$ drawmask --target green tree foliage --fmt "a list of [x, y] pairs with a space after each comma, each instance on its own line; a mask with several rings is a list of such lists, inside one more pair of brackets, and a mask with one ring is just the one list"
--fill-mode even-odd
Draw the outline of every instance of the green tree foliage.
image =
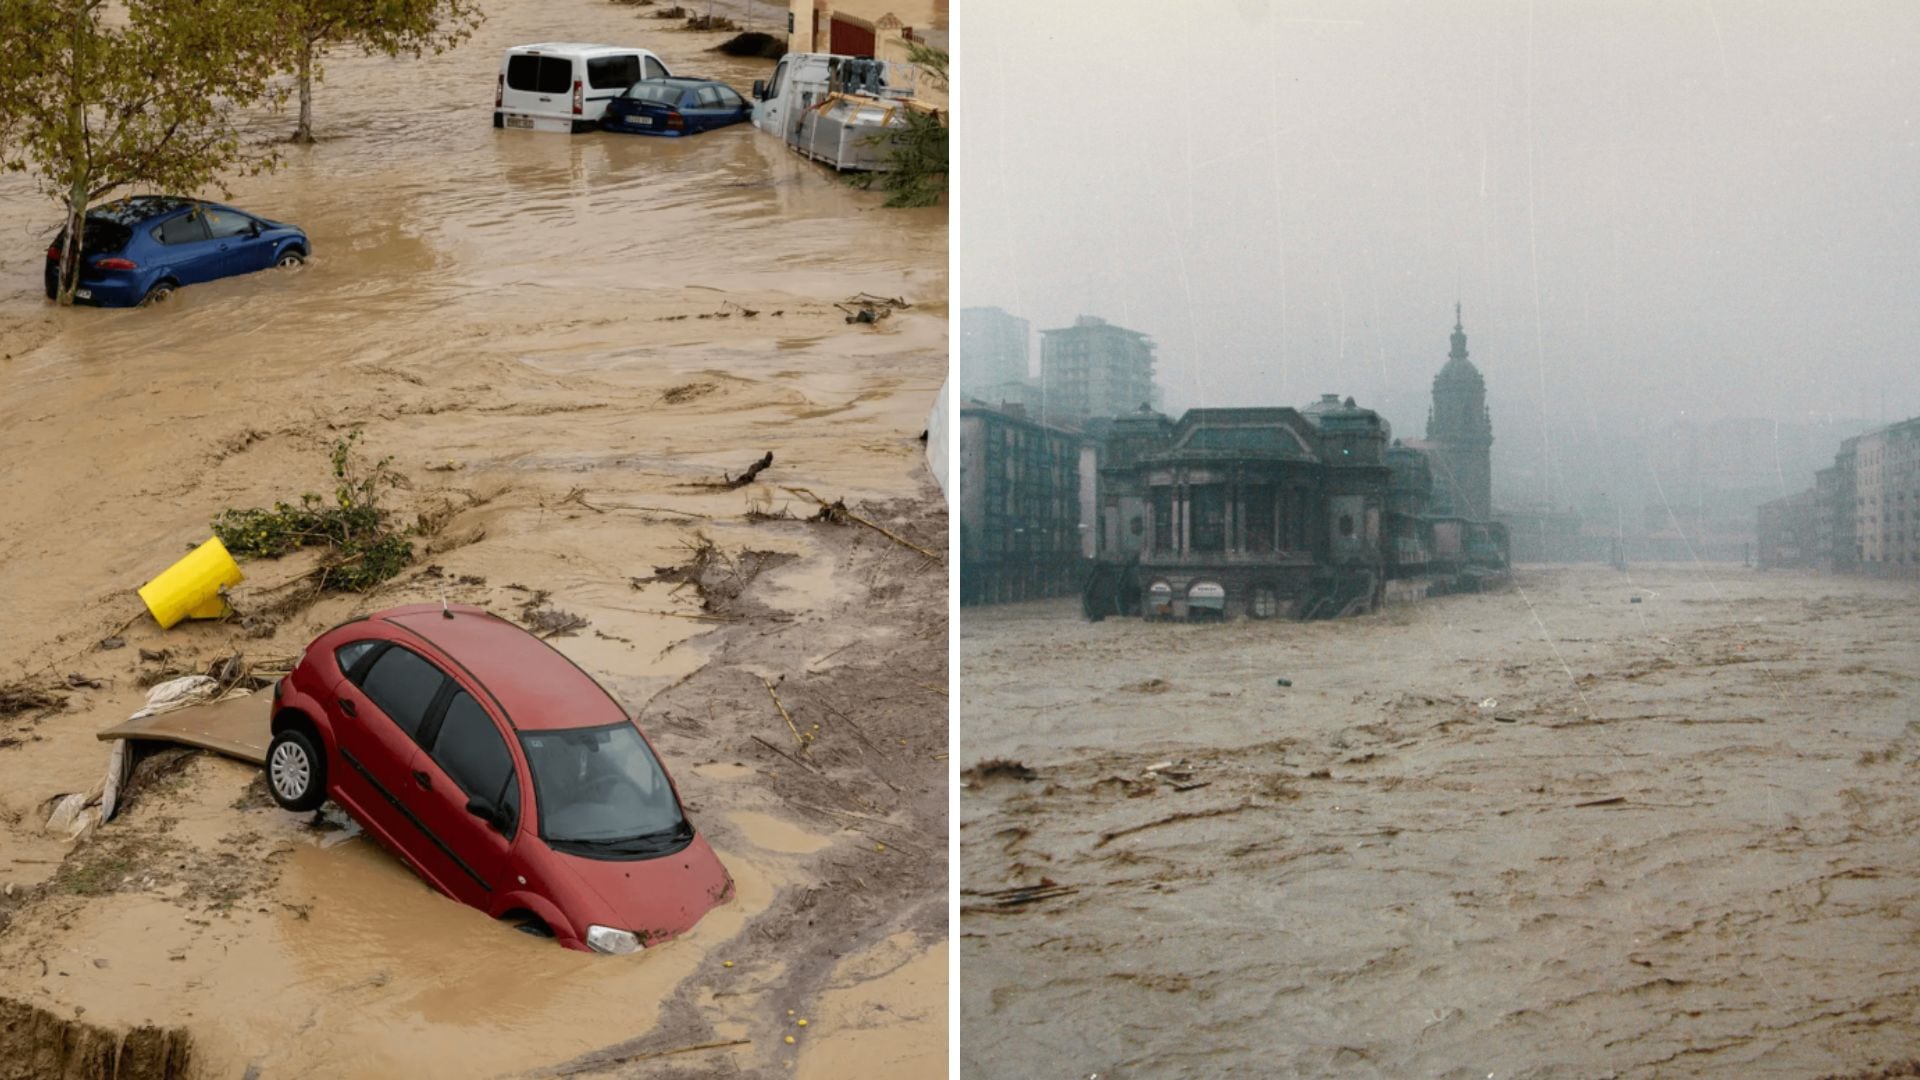
[[139, 188], [185, 193], [220, 186], [223, 176], [259, 172], [276, 164], [272, 150], [248, 143], [239, 127], [242, 110], [276, 97], [271, 82], [275, 26], [258, 0], [0, 0], [0, 169], [33, 173], [67, 211], [59, 302], [70, 305], [80, 263], [84, 215], [91, 205], [118, 191]]
[[428, 52], [439, 53], [464, 41], [485, 18], [475, 0], [270, 0], [282, 20], [286, 62], [295, 75], [299, 109], [293, 142], [312, 143], [312, 90], [314, 82], [323, 77], [322, 62], [332, 48], [355, 44], [368, 53], [418, 56]]
[[332, 446], [330, 461], [336, 489], [331, 503], [314, 493], [303, 494], [298, 505], [278, 501], [273, 508], [226, 509], [212, 524], [213, 533], [233, 555], [243, 558], [275, 558], [302, 547], [321, 546], [329, 550], [318, 575], [321, 588], [362, 593], [402, 571], [412, 559], [413, 549], [404, 532], [394, 527], [390, 511], [378, 504], [382, 491], [404, 484], [386, 456], [368, 466], [356, 454], [362, 433], [357, 428]]
[[[913, 109], [905, 113], [906, 128], [891, 139], [887, 171], [855, 177], [854, 182], [863, 187], [878, 186], [889, 193], [885, 207], [924, 207], [937, 205], [946, 193], [948, 184], [948, 129], [945, 116], [938, 112]], [[919, 44], [909, 44], [909, 60], [943, 90], [948, 84], [948, 53]]]

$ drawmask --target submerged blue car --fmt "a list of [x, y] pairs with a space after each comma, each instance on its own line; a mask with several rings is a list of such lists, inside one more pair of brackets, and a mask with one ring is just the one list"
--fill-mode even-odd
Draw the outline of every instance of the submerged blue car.
[[[90, 209], [84, 220], [80, 257], [82, 263], [75, 301], [102, 306], [133, 306], [164, 299], [179, 287], [274, 267], [287, 267], [304, 262], [312, 248], [304, 230], [219, 204], [171, 196], [135, 196]], [[63, 228], [47, 251], [45, 286], [49, 299], [58, 296], [60, 262], [65, 253], [66, 232]]]
[[635, 82], [626, 92], [610, 101], [600, 120], [602, 128], [609, 131], [668, 136], [685, 135], [750, 120], [751, 107], [739, 93], [723, 82], [689, 77], [668, 77]]

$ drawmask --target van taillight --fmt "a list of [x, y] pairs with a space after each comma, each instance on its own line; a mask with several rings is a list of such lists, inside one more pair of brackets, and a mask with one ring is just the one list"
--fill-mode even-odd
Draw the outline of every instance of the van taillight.
[[572, 112], [576, 115], [582, 115], [584, 110], [583, 86], [581, 81], [576, 79], [573, 84]]
[[62, 258], [62, 254], [60, 246], [56, 244], [49, 247], [47, 251], [47, 259], [57, 262]]
[[673, 130], [684, 130], [685, 125], [683, 115], [677, 111], [671, 111], [666, 118], [666, 127]]
[[134, 261], [120, 257], [111, 257], [98, 260], [94, 265], [96, 269], [105, 270], [134, 270], [138, 268]]
[[497, 77], [496, 100], [495, 105], [498, 109], [503, 106], [504, 86], [504, 72]]

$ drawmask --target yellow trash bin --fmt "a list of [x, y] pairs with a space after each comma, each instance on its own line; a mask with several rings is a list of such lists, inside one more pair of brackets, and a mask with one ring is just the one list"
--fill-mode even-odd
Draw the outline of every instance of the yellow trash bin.
[[209, 539], [137, 591], [161, 629], [168, 629], [186, 618], [219, 618], [231, 613], [219, 590], [239, 583], [244, 577], [234, 560], [217, 537]]

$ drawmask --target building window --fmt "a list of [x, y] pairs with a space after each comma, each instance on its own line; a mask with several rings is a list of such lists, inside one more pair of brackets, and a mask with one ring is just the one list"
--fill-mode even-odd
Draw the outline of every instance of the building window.
[[1244, 503], [1245, 509], [1245, 550], [1256, 553], [1267, 553], [1276, 550], [1275, 511], [1276, 507], [1275, 488], [1270, 485], [1254, 485], [1245, 489]]
[[1262, 619], [1273, 618], [1278, 612], [1277, 593], [1272, 587], [1260, 586], [1253, 589], [1250, 610], [1253, 617]]
[[1349, 514], [1342, 514], [1338, 521], [1339, 535], [1343, 538], [1351, 539], [1354, 535], [1355, 525], [1354, 518]]
[[1192, 521], [1190, 527], [1190, 550], [1203, 553], [1225, 552], [1226, 546], [1226, 494], [1224, 485], [1215, 484], [1196, 486], [1190, 489], [1190, 503], [1192, 510]]
[[1153, 545], [1155, 552], [1168, 553], [1175, 551], [1175, 539], [1173, 523], [1173, 489], [1163, 486], [1152, 489], [1153, 503]]

